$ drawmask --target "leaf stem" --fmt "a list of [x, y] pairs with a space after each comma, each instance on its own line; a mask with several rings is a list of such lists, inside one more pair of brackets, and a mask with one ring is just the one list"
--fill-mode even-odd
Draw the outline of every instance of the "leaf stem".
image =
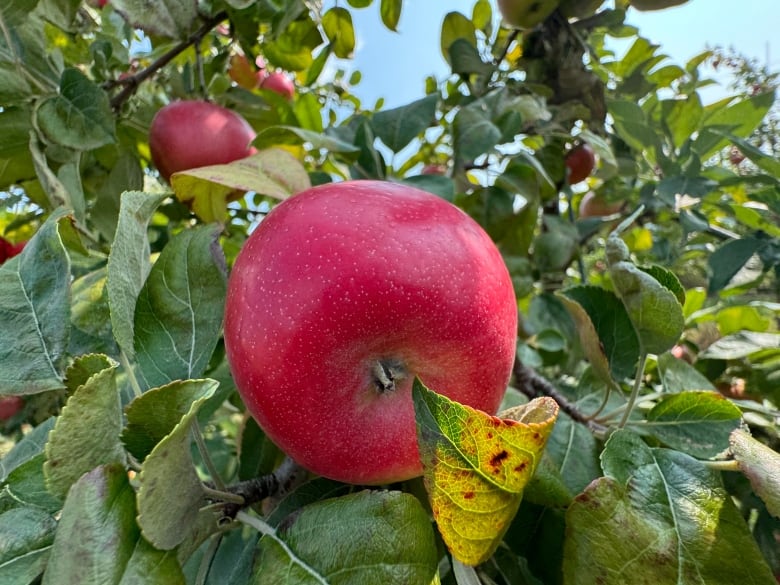
[[722, 460], [718, 461], [701, 461], [704, 465], [710, 469], [714, 470], [723, 471], [730, 471], [737, 472], [741, 471], [737, 460]]
[[625, 406], [625, 410], [621, 419], [618, 425], [621, 429], [625, 426], [632, 411], [638, 397], [642, 384], [642, 380], [648, 357], [648, 353], [643, 350], [640, 355], [639, 365], [630, 396], [628, 402]]
[[124, 350], [120, 348], [119, 357], [120, 362], [128, 377], [131, 387], [136, 398], [141, 396], [143, 392], [139, 384], [134, 371]]
[[207, 497], [211, 499], [216, 500], [237, 504], [242, 506], [246, 503], [244, 498], [241, 496], [225, 490], [214, 489], [207, 485], [203, 485], [203, 490]]
[[191, 426], [193, 436], [202, 460], [208, 471], [209, 475], [217, 489], [221, 491], [226, 491], [226, 486], [219, 474], [208, 451], [204, 438], [197, 420], [195, 420]]

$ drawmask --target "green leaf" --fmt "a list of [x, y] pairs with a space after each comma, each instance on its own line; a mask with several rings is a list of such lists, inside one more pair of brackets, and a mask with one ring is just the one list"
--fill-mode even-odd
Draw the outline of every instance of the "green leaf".
[[679, 339], [684, 327], [684, 318], [681, 305], [674, 292], [650, 275], [627, 260], [615, 260], [621, 256], [612, 256], [610, 250], [625, 245], [616, 234], [612, 234], [608, 238], [607, 257], [610, 272], [616, 291], [623, 302], [636, 330], [642, 349], [648, 353], [660, 354], [671, 348]]
[[0, 484], [6, 481], [9, 474], [15, 469], [43, 452], [49, 434], [55, 423], [55, 417], [51, 417], [33, 429], [14, 445], [12, 449], [5, 454], [0, 461]]
[[327, 11], [322, 17], [322, 25], [327, 36], [333, 48], [333, 52], [338, 58], [347, 59], [352, 58], [355, 47], [355, 34], [351, 14], [347, 9], [340, 7], [334, 7]]
[[140, 29], [150, 35], [157, 35], [177, 39], [185, 39], [192, 30], [198, 21], [197, 1], [193, 0], [160, 0], [150, 3], [143, 0], [110, 0], [115, 10], [121, 13], [132, 27]]
[[730, 446], [732, 454], [738, 463], [740, 469], [748, 478], [754, 491], [765, 503], [768, 511], [780, 519], [780, 454], [755, 439], [743, 430], [735, 430], [730, 436]]
[[448, 49], [452, 72], [453, 74], [462, 75], [476, 74], [489, 75], [494, 71], [494, 65], [484, 62], [475, 46], [465, 39], [457, 38]]
[[0, 581], [5, 585], [29, 585], [45, 568], [57, 526], [56, 521], [47, 513], [29, 508], [14, 508], [0, 514]]
[[402, 0], [381, 0], [380, 7], [380, 13], [382, 21], [387, 28], [392, 31], [397, 31], [398, 22], [399, 23], [403, 4]]
[[667, 352], [658, 357], [658, 368], [665, 393], [678, 393], [686, 391], [697, 390], [714, 391], [715, 388], [710, 381], [691, 365]]
[[701, 120], [704, 114], [704, 110], [698, 93], [694, 92], [682, 98], [661, 101], [661, 121], [666, 127], [675, 148], [680, 149], [684, 143], [694, 135], [700, 126]]
[[52, 494], [64, 498], [72, 484], [85, 473], [100, 465], [116, 463], [124, 465], [126, 460], [123, 446], [119, 439], [122, 426], [122, 414], [119, 394], [116, 384], [116, 363], [104, 356], [102, 370], [92, 376], [71, 395], [49, 436], [45, 451], [46, 455], [45, 473], [48, 487]]
[[408, 105], [378, 112], [372, 117], [371, 126], [375, 135], [381, 139], [384, 144], [394, 152], [398, 152], [426, 130], [434, 121], [439, 94], [432, 94]]
[[652, 160], [656, 160], [653, 151], [658, 142], [658, 138], [655, 132], [648, 122], [644, 112], [637, 103], [629, 101], [611, 101], [608, 105], [608, 109], [614, 120], [617, 133], [622, 139], [634, 149], [640, 152], [649, 152], [652, 156]]
[[137, 300], [134, 325], [136, 357], [140, 372], [148, 387], [158, 386], [179, 379], [198, 378], [205, 370], [219, 338], [222, 325], [226, 290], [226, 268], [224, 256], [217, 240], [219, 227], [208, 225], [185, 230], [173, 236], [156, 261]]
[[574, 421], [564, 413], [560, 413], [546, 446], [545, 455], [549, 457], [559, 471], [561, 478], [571, 495], [580, 493], [591, 481], [600, 475], [600, 470], [598, 456], [601, 448], [593, 434], [586, 426]]
[[732, 585], [749, 579], [752, 584], [772, 584], [774, 579], [747, 526], [721, 483], [718, 473], [685, 454], [667, 449], [650, 449], [633, 433], [623, 430], [614, 432], [608, 441], [602, 456], [607, 476], [594, 481], [575, 500], [566, 513], [567, 532], [564, 547], [563, 576], [566, 583], [587, 583], [653, 585], [660, 583], [690, 583], [713, 585]]
[[721, 134], [739, 148], [741, 152], [759, 168], [769, 173], [776, 178], [780, 178], [780, 161], [776, 158], [764, 152], [746, 140], [740, 138], [730, 133], [726, 132], [721, 133], [713, 131], [717, 134]]
[[519, 507], [525, 487], [533, 475], [558, 413], [558, 406], [551, 398], [540, 398], [502, 413], [505, 418], [501, 419], [450, 400], [427, 389], [415, 378], [412, 391], [417, 425], [418, 442], [424, 473], [424, 481], [434, 517], [443, 540], [455, 558], [467, 565], [477, 565], [489, 558], [495, 551]]
[[721, 338], [709, 346], [698, 356], [702, 359], [713, 359], [728, 360], [744, 358], [750, 356], [755, 353], [767, 349], [775, 349], [780, 347], [780, 334], [774, 333], [765, 333], [746, 331], [741, 332]]
[[24, 506], [34, 507], [53, 514], [60, 510], [62, 506], [62, 499], [53, 496], [47, 488], [43, 470], [45, 459], [44, 453], [40, 453], [18, 466], [8, 475], [3, 493], [10, 495], [13, 500]]
[[614, 293], [603, 288], [592, 286], [579, 286], [566, 289], [560, 293], [559, 297], [566, 305], [577, 323], [577, 327], [584, 353], [600, 378], [610, 384], [612, 379], [619, 380], [633, 375], [639, 358], [640, 348], [636, 332], [625, 307]]
[[493, 10], [491, 4], [488, 0], [477, 0], [472, 11], [472, 21], [476, 29], [481, 30], [488, 30], [491, 24], [493, 15]]
[[[263, 54], [270, 62], [284, 69], [291, 71], [304, 71], [312, 65], [313, 61], [312, 52], [323, 43], [323, 39], [315, 22], [309, 18], [290, 21], [288, 25], [279, 29], [283, 32], [275, 38], [269, 38], [263, 42]], [[303, 4], [293, 3], [289, 6], [303, 6]]]
[[167, 195], [130, 191], [122, 194], [118, 222], [107, 265], [107, 289], [113, 335], [121, 349], [129, 357], [134, 356], [134, 316], [137, 299], [151, 268], [150, 255], [150, 247], [147, 232], [147, 227], [157, 207]]
[[69, 331], [70, 311], [70, 261], [59, 235], [58, 224], [60, 214], [51, 216], [41, 227], [19, 255], [0, 266], [0, 387], [0, 395], [13, 394], [31, 394], [62, 388], [62, 372]]
[[116, 141], [114, 120], [106, 93], [76, 68], [68, 68], [62, 72], [59, 95], [45, 100], [37, 110], [37, 124], [45, 136], [53, 143], [79, 150], [90, 150]]
[[753, 237], [727, 241], [708, 257], [708, 263], [711, 273], [708, 289], [710, 293], [719, 291], [726, 287], [732, 279], [746, 263], [765, 243]]
[[470, 161], [491, 151], [502, 137], [502, 131], [494, 123], [491, 118], [491, 113], [484, 99], [480, 99], [459, 110], [456, 115], [453, 122], [453, 136], [459, 159], [463, 161]]
[[9, 107], [0, 112], [0, 135], [4, 136], [0, 144], [0, 189], [7, 190], [10, 185], [35, 177], [35, 170], [28, 146], [30, 139], [30, 132], [32, 128], [30, 111], [25, 108], [15, 107]]
[[429, 175], [418, 175], [404, 178], [401, 182], [432, 193], [448, 201], [452, 202], [455, 195], [455, 182], [450, 178], [445, 176]]
[[81, 477], [71, 488], [65, 502], [43, 581], [43, 585], [114, 585], [119, 583], [125, 566], [132, 555], [138, 536], [138, 528], [135, 521], [134, 492], [128, 481], [126, 470], [122, 466], [112, 465], [98, 467]]
[[662, 398], [647, 414], [641, 428], [648, 430], [655, 437], [668, 446], [698, 458], [712, 458], [726, 450], [729, 445], [729, 434], [740, 426], [742, 419], [742, 414], [739, 408], [719, 393], [704, 391], [685, 391]]
[[227, 214], [227, 202], [241, 196], [248, 191], [279, 199], [285, 199], [311, 186], [307, 172], [301, 163], [288, 152], [278, 148], [269, 148], [251, 156], [226, 164], [207, 166], [174, 173], [171, 178], [171, 185], [178, 199], [192, 207], [194, 212], [205, 222], [225, 222]]
[[457, 39], [461, 39], [465, 40], [473, 47], [477, 47], [476, 32], [474, 23], [462, 13], [453, 11], [446, 14], [442, 24], [440, 43], [442, 55], [448, 63], [451, 63], [450, 49]]
[[259, 132], [254, 142], [255, 146], [262, 148], [283, 144], [310, 144], [312, 148], [340, 154], [359, 154], [359, 148], [338, 138], [296, 127], [283, 126], [272, 126]]
[[199, 409], [214, 393], [218, 385], [216, 381], [208, 379], [175, 383], [168, 386], [168, 392], [179, 392], [179, 385], [188, 385], [187, 391], [191, 391], [192, 401], [188, 410], [171, 431], [154, 448], [144, 461], [138, 477], [139, 485], [137, 497], [138, 523], [144, 536], [157, 548], [168, 551], [180, 544], [197, 525], [199, 517], [199, 510], [204, 501], [203, 487], [193, 463], [191, 449], [191, 427]]
[[175, 553], [170, 551], [161, 551], [156, 549], [144, 539], [139, 538], [118, 585], [185, 585], [185, 579]]
[[728, 140], [721, 135], [725, 131], [739, 138], [745, 138], [753, 132], [765, 117], [775, 101], [774, 92], [764, 92], [745, 98], [739, 99], [728, 105], [722, 106], [730, 100], [723, 100], [709, 107], [696, 140], [694, 142], [694, 149], [704, 161], [728, 144]]
[[646, 266], [639, 266], [638, 268], [651, 276], [666, 288], [674, 294], [680, 305], [685, 305], [685, 290], [676, 275], [668, 269], [658, 265], [650, 265]]
[[[301, 509], [285, 521], [276, 534], [266, 535], [259, 541], [254, 583], [284, 583], [346, 585], [372, 583], [380, 583], [384, 585], [425, 584], [433, 581], [438, 565], [438, 555], [433, 531], [427, 514], [416, 498], [410, 494], [396, 491], [365, 491], [312, 504]], [[322, 547], [323, 541], [330, 543], [326, 550]], [[377, 537], [377, 527], [381, 527], [381, 537]]]

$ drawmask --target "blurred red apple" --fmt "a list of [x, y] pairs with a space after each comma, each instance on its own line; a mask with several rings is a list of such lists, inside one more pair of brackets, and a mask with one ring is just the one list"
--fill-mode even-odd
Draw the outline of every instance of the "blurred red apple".
[[580, 202], [578, 212], [580, 218], [595, 217], [600, 217], [615, 214], [622, 208], [623, 202], [619, 201], [613, 202], [608, 202], [600, 195], [593, 191], [588, 191], [582, 198]]
[[565, 161], [567, 171], [568, 181], [571, 185], [576, 184], [586, 179], [592, 172], [596, 164], [595, 154], [592, 148], [586, 143], [582, 143], [571, 150], [566, 154]]
[[1, 237], [0, 238], [0, 264], [4, 263], [7, 260], [21, 253], [27, 242], [25, 241], [19, 242], [15, 244]]
[[0, 398], [0, 422], [5, 422], [21, 411], [24, 405], [24, 401], [22, 397], [18, 396], [4, 396]]
[[292, 81], [285, 73], [278, 71], [274, 71], [266, 76], [262, 81], [260, 87], [263, 89], [275, 92], [288, 100], [293, 98], [295, 91], [294, 85]]

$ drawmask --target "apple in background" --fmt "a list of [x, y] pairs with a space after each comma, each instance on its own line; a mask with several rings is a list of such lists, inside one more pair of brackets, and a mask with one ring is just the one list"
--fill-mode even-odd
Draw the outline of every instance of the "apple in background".
[[588, 191], [582, 198], [579, 205], [578, 212], [580, 218], [607, 216], [619, 212], [623, 205], [623, 201], [608, 202], [600, 195], [593, 191]]
[[274, 92], [289, 100], [293, 98], [295, 91], [294, 85], [292, 81], [287, 75], [280, 71], [275, 71], [268, 74], [262, 81], [260, 85], [260, 88]]
[[446, 165], [440, 164], [429, 164], [422, 169], [421, 174], [426, 175], [445, 175], [447, 171]]
[[233, 54], [230, 58], [228, 70], [229, 77], [239, 86], [249, 90], [254, 89], [257, 83], [256, 72], [246, 56], [242, 54]]
[[592, 172], [595, 167], [596, 160], [594, 151], [587, 143], [581, 143], [568, 152], [565, 157], [565, 163], [567, 170], [568, 181], [570, 185], [576, 184], [586, 179]]
[[4, 396], [0, 398], [0, 422], [6, 422], [21, 411], [24, 406], [24, 401], [22, 397], [18, 396]]
[[507, 385], [514, 359], [517, 330], [517, 306], [511, 280], [499, 251], [481, 227], [460, 209], [432, 194], [404, 185], [379, 181], [352, 181], [316, 186], [278, 204], [257, 227], [240, 251], [229, 279], [224, 334], [228, 361], [237, 387], [247, 407], [270, 438], [293, 459], [316, 474], [344, 482], [375, 485], [404, 480], [421, 474], [411, 387], [415, 375], [436, 392], [492, 414], [497, 410]]
[[0, 238], [0, 264], [3, 264], [7, 260], [21, 253], [27, 242], [23, 241], [15, 244], [1, 237]]
[[174, 172], [210, 165], [225, 164], [248, 156], [256, 152], [251, 144], [257, 134], [243, 117], [233, 111], [209, 102], [192, 100], [174, 102], [160, 109], [152, 121], [149, 137], [149, 143], [153, 161], [163, 178], [167, 181]]

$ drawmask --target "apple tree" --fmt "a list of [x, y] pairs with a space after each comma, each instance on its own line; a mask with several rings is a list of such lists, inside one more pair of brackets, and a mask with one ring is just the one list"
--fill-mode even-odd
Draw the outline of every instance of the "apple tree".
[[[775, 73], [723, 50], [708, 50], [678, 65], [636, 27], [643, 11], [669, 8], [687, 0], [475, 0], [471, 13], [448, 12], [440, 25], [440, 47], [451, 73], [422, 80], [418, 99], [394, 109], [360, 100], [361, 72], [346, 67], [363, 32], [352, 25], [355, 11], [372, 11], [380, 25], [393, 31], [416, 7], [401, 0], [241, 0], [141, 2], [134, 0], [5, 0], [0, 8], [0, 434], [0, 582], [5, 585], [330, 583], [392, 584], [775, 583], [780, 577], [780, 177]], [[364, 290], [304, 284], [313, 273], [291, 259], [316, 249], [333, 274], [381, 248], [387, 272], [372, 264], [371, 308], [403, 318], [351, 324], [382, 349], [401, 331], [409, 332], [404, 363], [382, 360], [373, 368], [373, 384], [393, 392], [410, 425], [395, 446], [374, 451], [366, 466], [381, 470], [403, 450], [419, 454], [402, 475], [369, 474], [348, 458], [373, 446], [368, 407], [348, 409], [358, 389], [334, 383], [327, 413], [306, 386], [327, 387], [328, 367], [288, 369], [275, 388], [264, 387], [265, 371], [308, 362], [326, 343], [341, 344], [337, 366], [348, 371], [358, 354], [344, 342], [338, 314]], [[286, 262], [240, 260], [265, 218], [313, 190], [351, 197], [361, 244], [345, 254], [327, 220], [329, 208], [294, 225], [308, 243], [327, 239], [331, 248], [282, 246]], [[392, 213], [416, 224], [414, 236], [376, 220], [384, 211], [359, 195], [366, 187], [387, 193], [414, 193], [466, 221], [511, 283], [510, 308], [463, 303], [488, 296], [480, 262], [459, 266], [461, 242], [448, 243], [441, 220], [403, 206]], [[460, 337], [449, 334], [468, 320], [509, 332], [508, 354], [481, 350], [482, 329]], [[283, 386], [301, 394], [263, 402], [290, 435], [272, 440], [254, 395]], [[321, 453], [337, 443], [345, 455], [308, 470], [280, 445]], [[501, 383], [496, 401], [470, 404], [449, 391], [469, 373], [470, 394]], [[713, 67], [730, 70], [735, 82], [710, 103], [705, 97]], [[229, 296], [244, 269], [257, 284], [250, 299]], [[238, 318], [262, 326], [257, 341], [229, 327]], [[329, 335], [304, 339], [293, 335], [305, 318], [308, 330]], [[398, 279], [408, 264], [421, 265], [414, 278]], [[282, 332], [301, 344], [275, 345]], [[425, 296], [435, 289], [451, 306]], [[428, 325], [408, 325], [423, 313]]]

